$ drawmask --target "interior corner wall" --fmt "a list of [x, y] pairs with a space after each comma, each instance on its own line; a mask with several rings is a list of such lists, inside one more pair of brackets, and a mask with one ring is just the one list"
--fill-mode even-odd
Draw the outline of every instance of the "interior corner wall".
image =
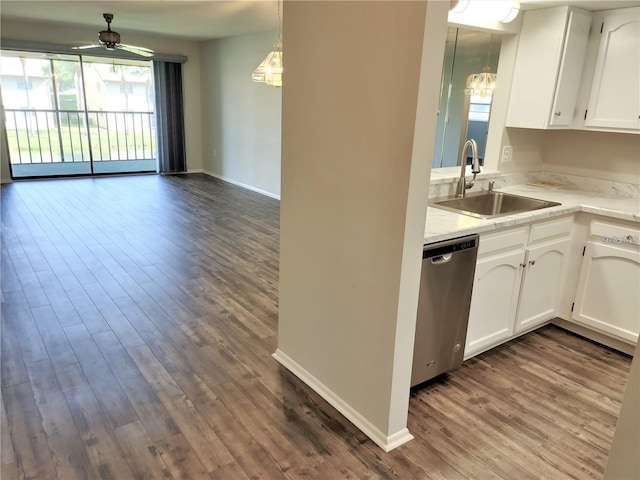
[[[446, 2], [428, 2], [428, 6], [442, 4], [440, 53], [432, 59], [439, 69], [424, 69], [427, 75], [433, 76], [428, 131], [429, 139], [418, 158], [413, 157], [420, 74], [427, 2], [404, 1], [285, 2], [284, 29], [286, 50], [283, 107], [280, 293], [278, 349], [273, 356], [317, 391], [385, 450], [411, 439], [406, 428], [411, 362], [403, 352], [398, 362], [398, 345], [411, 353], [414, 333], [406, 326], [415, 325], [423, 228], [413, 239], [415, 275], [402, 286], [412, 291], [406, 298], [400, 290], [404, 271], [405, 238], [415, 226], [407, 223], [419, 209], [413, 206], [421, 201], [424, 213], [435, 126], [438, 90], [446, 30]], [[413, 183], [412, 161], [423, 161], [422, 178]], [[393, 405], [404, 410], [398, 423], [393, 418]], [[394, 385], [394, 370], [403, 370], [403, 381]], [[400, 322], [398, 315], [407, 314], [406, 322]], [[392, 397], [401, 388], [402, 399]], [[420, 183], [420, 193], [410, 189]], [[405, 311], [401, 302], [413, 305]], [[416, 223], [424, 224], [424, 214]]]
[[[202, 149], [200, 67], [199, 49], [197, 42], [177, 38], [120, 31], [127, 44], [138, 45], [150, 48], [160, 53], [185, 55], [189, 59], [183, 66], [183, 89], [185, 128], [185, 140], [188, 171], [202, 171]], [[7, 39], [60, 44], [71, 45], [76, 45], [84, 40], [89, 43], [95, 40], [97, 31], [103, 26], [97, 23], [95, 29], [55, 25], [45, 23], [10, 20], [2, 17], [0, 28], [1, 39]]]
[[282, 89], [251, 81], [252, 72], [271, 50], [276, 37], [276, 32], [263, 33], [235, 36], [200, 43], [202, 98], [202, 118], [204, 162], [204, 171], [209, 174], [257, 191], [279, 198], [280, 192], [281, 111]]

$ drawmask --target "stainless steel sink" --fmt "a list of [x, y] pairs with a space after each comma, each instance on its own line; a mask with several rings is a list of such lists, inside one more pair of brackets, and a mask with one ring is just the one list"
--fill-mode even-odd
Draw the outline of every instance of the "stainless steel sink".
[[432, 206], [457, 213], [468, 215], [477, 218], [492, 218], [541, 209], [560, 205], [560, 203], [547, 201], [528, 197], [499, 192], [479, 192], [475, 193], [469, 193], [466, 197], [460, 198], [454, 198], [436, 199], [429, 204]]

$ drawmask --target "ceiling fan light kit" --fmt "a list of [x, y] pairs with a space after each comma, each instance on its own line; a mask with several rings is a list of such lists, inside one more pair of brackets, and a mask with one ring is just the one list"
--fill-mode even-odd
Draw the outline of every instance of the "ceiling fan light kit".
[[102, 47], [111, 51], [120, 50], [127, 51], [134, 54], [146, 57], [150, 57], [154, 55], [153, 50], [147, 48], [123, 44], [121, 42], [121, 37], [118, 32], [111, 30], [111, 23], [115, 15], [108, 13], [103, 13], [103, 17], [107, 24], [107, 29], [99, 32], [98, 37], [99, 43], [90, 45], [79, 46], [72, 48], [79, 50]]

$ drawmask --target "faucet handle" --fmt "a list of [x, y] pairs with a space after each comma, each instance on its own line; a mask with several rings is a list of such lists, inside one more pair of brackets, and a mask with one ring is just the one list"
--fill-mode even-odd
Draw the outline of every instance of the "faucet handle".
[[491, 180], [488, 185], [488, 192], [493, 192], [495, 184], [495, 181]]

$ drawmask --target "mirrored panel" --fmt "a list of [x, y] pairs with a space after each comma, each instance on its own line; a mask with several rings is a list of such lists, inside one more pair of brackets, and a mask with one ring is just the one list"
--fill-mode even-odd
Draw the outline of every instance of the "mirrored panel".
[[449, 167], [460, 165], [460, 151], [466, 140], [472, 138], [478, 143], [480, 163], [483, 164], [491, 107], [492, 95], [491, 88], [471, 90], [470, 82], [474, 78], [479, 81], [479, 75], [484, 73], [496, 74], [500, 50], [500, 36], [484, 32], [449, 27], [443, 67], [439, 108], [433, 162], [432, 168]]

